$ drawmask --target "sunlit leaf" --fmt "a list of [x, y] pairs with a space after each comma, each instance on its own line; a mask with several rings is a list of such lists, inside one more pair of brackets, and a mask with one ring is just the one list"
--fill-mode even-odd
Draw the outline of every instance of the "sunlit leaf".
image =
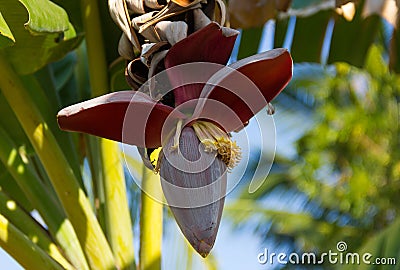
[[61, 106], [58, 104], [59, 100], [58, 101], [56, 93], [51, 93], [53, 94], [46, 93], [45, 89], [51, 87], [49, 81], [44, 81], [39, 75], [38, 79], [31, 75], [21, 76], [22, 81], [29, 91], [29, 96], [26, 97], [29, 98], [37, 105], [45, 120], [47, 124], [49, 129], [56, 135], [56, 139], [67, 158], [67, 159], [82, 187], [81, 177], [79, 163], [76, 153], [71, 140], [71, 135], [61, 131], [58, 127], [55, 115]]
[[[0, 159], [7, 169], [10, 174], [10, 179], [5, 185], [4, 189], [8, 195], [27, 210], [33, 208], [39, 212], [41, 217], [45, 223], [49, 232], [54, 238], [70, 260], [74, 262], [75, 265], [81, 269], [87, 269], [87, 265], [77, 238], [71, 224], [66, 219], [65, 214], [52, 188], [47, 184], [43, 183], [43, 178], [45, 173], [40, 173], [42, 177], [32, 168], [36, 167], [30, 164], [22, 149], [17, 147], [12, 140], [4, 130], [0, 128], [0, 142], [2, 146], [0, 149]], [[10, 189], [15, 185], [22, 190], [18, 193], [14, 189]], [[29, 200], [28, 207], [25, 207], [24, 200], [25, 196]], [[18, 223], [16, 226], [20, 226]]]
[[[0, 86], [5, 97], [15, 113], [25, 132], [34, 146], [37, 154], [40, 159], [65, 210], [73, 226], [90, 265], [98, 269], [108, 268], [114, 264], [112, 253], [101, 228], [93, 213], [93, 210], [84, 192], [80, 187], [78, 181], [66, 159], [54, 135], [47, 124], [34, 101], [25, 97], [29, 96], [29, 91], [23, 83], [21, 79], [15, 72], [3, 55], [0, 59], [0, 66], [3, 76], [0, 77]], [[67, 190], [71, 192], [64, 192]]]
[[3, 215], [32, 241], [45, 251], [54, 259], [66, 269], [71, 270], [74, 268], [65, 258], [61, 253], [60, 249], [55, 245], [45, 229], [31, 216], [27, 210], [20, 207], [19, 200], [14, 200], [1, 191], [0, 192], [0, 211]]
[[0, 4], [0, 10], [10, 10], [13, 12], [7, 12], [2, 14], [14, 36], [16, 41], [15, 46], [4, 48], [4, 52], [19, 74], [25, 74], [32, 73], [50, 62], [58, 59], [65, 55], [68, 51], [77, 46], [82, 38], [76, 37], [72, 38], [75, 32], [70, 26], [67, 19], [65, 28], [64, 23], [61, 25], [52, 26], [52, 24], [47, 25], [47, 20], [53, 20], [57, 22], [58, 18], [50, 17], [43, 17], [38, 16], [32, 24], [31, 30], [42, 31], [40, 35], [32, 35], [25, 27], [26, 22], [29, 21], [30, 15], [25, 7], [17, 1], [2, 1]]
[[52, 269], [59, 270], [64, 269], [55, 261], [44, 251], [29, 239], [19, 230], [12, 224], [2, 215], [0, 213], [0, 244], [4, 249], [9, 254], [15, 258], [24, 268], [41, 269]]
[[0, 49], [4, 47], [7, 47], [12, 45], [15, 43], [15, 39], [11, 31], [8, 26], [6, 21], [4, 20], [3, 16], [0, 11]]
[[389, 70], [388, 71], [388, 67], [382, 57], [383, 50], [381, 47], [375, 46], [371, 46], [371, 47], [368, 52], [366, 59], [365, 65], [365, 69], [372, 74], [377, 77], [382, 77], [386, 75]]
[[[69, 27], [69, 23], [68, 16], [65, 10], [48, 0], [19, 0], [25, 7], [29, 15], [29, 20], [25, 23], [25, 27], [30, 31], [37, 33], [59, 33], [67, 31]], [[11, 9], [13, 8], [13, 4], [10, 3], [16, 0], [11, 1], [6, 1], [10, 4], [6, 7]]]
[[142, 210], [140, 216], [140, 225], [141, 229], [140, 236], [140, 249], [139, 258], [141, 267], [140, 270], [153, 269], [161, 269], [161, 255], [162, 257], [161, 243], [163, 228], [163, 204], [155, 199], [149, 194], [162, 194], [161, 185], [157, 176], [153, 172], [142, 165], [142, 173], [141, 177], [142, 182], [141, 203]]
[[[10, 197], [15, 200], [19, 202], [18, 203], [24, 210], [29, 212], [33, 210], [32, 205], [29, 201], [25, 195], [25, 194], [17, 184], [10, 174], [7, 171], [7, 170], [3, 164], [0, 159], [0, 190], [5, 193]], [[15, 152], [10, 153], [9, 160], [10, 163], [14, 161], [13, 159], [17, 159], [19, 154], [17, 149], [15, 149]], [[25, 168], [21, 167], [21, 171]]]

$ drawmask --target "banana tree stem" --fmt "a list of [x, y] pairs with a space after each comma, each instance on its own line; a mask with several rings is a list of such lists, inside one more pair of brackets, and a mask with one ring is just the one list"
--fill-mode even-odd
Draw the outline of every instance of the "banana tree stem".
[[108, 89], [108, 72], [106, 60], [105, 49], [104, 43], [103, 43], [98, 4], [96, 0], [82, 0], [82, 13], [84, 27], [85, 31], [87, 50], [89, 66], [89, 71], [90, 83], [92, 90], [93, 96], [98, 96], [107, 93]]
[[142, 178], [141, 206], [140, 221], [140, 270], [161, 270], [161, 253], [163, 218], [163, 205], [161, 202], [157, 202], [154, 198], [150, 197], [147, 193], [152, 194], [160, 194], [161, 186], [160, 182], [157, 176], [143, 165]]
[[28, 97], [28, 89], [25, 88], [20, 79], [6, 59], [4, 55], [0, 54], [0, 88], [7, 101], [13, 110], [42, 163], [52, 183], [70, 221], [75, 229], [76, 233], [90, 265], [94, 269], [112, 269], [116, 266], [109, 246], [103, 233], [94, 215], [89, 201], [84, 192], [80, 187], [76, 178], [53, 134], [34, 103]]
[[7, 220], [4, 216], [0, 214], [0, 245], [5, 251], [16, 259], [24, 268], [29, 269], [36, 269], [59, 270], [65, 269], [59, 264], [55, 261], [47, 254], [35, 244], [30, 240], [20, 231]]
[[48, 227], [48, 229], [51, 234], [64, 251], [68, 259], [78, 268], [84, 270], [89, 270], [86, 259], [74, 230], [70, 222], [66, 217], [60, 203], [56, 198], [56, 194], [47, 189], [40, 179], [34, 172], [23, 160], [18, 152], [17, 147], [2, 127], [0, 127], [0, 160], [4, 165], [28, 199], [34, 208], [38, 211]]
[[0, 212], [13, 224], [32, 241], [38, 245], [38, 247], [42, 249], [47, 252], [49, 256], [50, 256], [66, 269], [69, 270], [75, 269], [65, 258], [61, 253], [56, 244], [52, 242], [52, 240], [42, 226], [37, 222], [25, 211], [19, 207], [19, 205], [4, 193], [0, 190]]

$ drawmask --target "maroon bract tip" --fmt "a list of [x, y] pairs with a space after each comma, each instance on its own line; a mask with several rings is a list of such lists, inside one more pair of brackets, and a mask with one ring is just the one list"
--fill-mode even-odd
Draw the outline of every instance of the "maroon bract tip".
[[[246, 76], [259, 88], [267, 102], [271, 102], [284, 88], [292, 78], [293, 61], [288, 50], [282, 48], [278, 48], [262, 53], [248, 57], [230, 65], [229, 67], [237, 70]], [[212, 94], [209, 98], [213, 98]], [[215, 96], [218, 93], [214, 93]]]
[[[75, 104], [61, 110], [57, 116], [58, 123], [61, 129], [71, 131], [82, 132], [101, 137], [138, 146], [152, 148], [161, 146], [161, 131], [166, 118], [172, 113], [174, 109], [168, 106], [156, 102], [146, 95], [140, 92], [130, 91], [121, 91], [101, 96], [90, 100]], [[176, 111], [171, 115], [177, 119], [186, 117], [184, 115]], [[125, 118], [130, 121], [124, 125]]]

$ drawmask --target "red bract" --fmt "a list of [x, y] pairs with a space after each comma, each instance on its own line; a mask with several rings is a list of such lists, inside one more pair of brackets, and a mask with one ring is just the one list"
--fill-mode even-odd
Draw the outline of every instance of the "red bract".
[[[160, 176], [164, 180], [163, 187], [166, 198], [183, 233], [192, 245], [202, 256], [206, 256], [213, 246], [220, 221], [226, 187], [226, 169], [232, 169], [240, 159], [240, 149], [230, 138], [228, 133], [243, 127], [246, 122], [275, 98], [292, 78], [292, 58], [286, 49], [276, 49], [243, 59], [225, 67], [233, 48], [238, 32], [228, 28], [224, 28], [215, 23], [210, 24], [172, 46], [165, 58], [164, 65], [174, 92], [176, 108], [162, 104], [141, 92], [129, 91], [116, 92], [68, 107], [58, 113], [58, 122], [61, 129], [87, 133], [141, 147], [154, 148], [168, 145], [159, 159]], [[174, 190], [166, 186], [171, 185], [189, 189], [215, 184], [206, 192], [218, 194], [196, 194], [198, 198], [214, 198], [207, 203], [202, 202], [197, 207], [189, 203], [190, 207], [186, 208], [175, 203], [180, 200]], [[195, 161], [200, 155], [199, 150], [218, 159], [202, 171], [196, 171], [195, 167], [185, 164], [186, 160]], [[174, 68], [184, 64], [198, 62], [220, 64], [212, 67], [212, 72], [205, 70], [188, 71]], [[205, 79], [206, 83], [196, 82], [185, 84], [189, 77]], [[174, 161], [183, 164], [183, 169], [174, 167], [170, 162]], [[195, 198], [184, 195], [185, 200], [191, 200]], [[165, 141], [161, 134], [167, 134]], [[183, 147], [182, 151], [174, 151]]]
[[[153, 148], [161, 146], [161, 129], [166, 118], [174, 111], [173, 117], [177, 119], [184, 118], [189, 122], [191, 117], [185, 116], [172, 108], [154, 100], [142, 93], [130, 91], [122, 91], [109, 94], [67, 107], [60, 111], [57, 116], [60, 128], [64, 130], [82, 132], [122, 142], [122, 136], [123, 123], [128, 107], [136, 108], [132, 112], [136, 113], [135, 122], [129, 123], [138, 131], [136, 135], [123, 142], [143, 147]], [[226, 75], [219, 84], [226, 84], [231, 85], [234, 91], [220, 87], [207, 85], [203, 89], [203, 93], [199, 92], [195, 95], [186, 93], [187, 87], [180, 87], [174, 90], [176, 96], [187, 96], [179, 100], [178, 104], [190, 99], [202, 96], [209, 99], [218, 101], [232, 109], [244, 124], [255, 114], [268, 104], [286, 85], [292, 77], [292, 62], [289, 52], [285, 49], [276, 49], [243, 59], [229, 66], [228, 70], [224, 71]], [[172, 47], [166, 57], [165, 62], [166, 67], [171, 67], [175, 65], [197, 61], [219, 63], [227, 62], [235, 41], [235, 36], [224, 36], [223, 31], [215, 22], [189, 36]], [[237, 129], [229, 123], [230, 119], [223, 119], [217, 108], [210, 108], [203, 101], [201, 105], [197, 104], [196, 117], [206, 115], [212, 119], [222, 119], [215, 122], [226, 123], [228, 125], [222, 125], [227, 133]], [[238, 89], [235, 77], [236, 73], [231, 73], [232, 69], [236, 70], [253, 82], [258, 87], [251, 89]], [[172, 85], [179, 85], [179, 74], [169, 74]], [[251, 100], [256, 108], [246, 105]], [[259, 97], [260, 93], [264, 97], [255, 101], [253, 97]], [[226, 44], [223, 46], [212, 47], [217, 44]], [[206, 50], [202, 50], [203, 46]]]
[[238, 32], [228, 28], [222, 28], [215, 23], [212, 23], [201, 29], [194, 34], [176, 44], [169, 51], [165, 59], [165, 65], [169, 77], [174, 88], [175, 104], [177, 106], [191, 99], [195, 99], [199, 98], [203, 85], [201, 84], [181, 86], [183, 82], [187, 81], [187, 78], [181, 78], [187, 74], [179, 72], [175, 72], [168, 70], [171, 68], [183, 64], [198, 62], [204, 62], [225, 65], [228, 61], [232, 51]]

